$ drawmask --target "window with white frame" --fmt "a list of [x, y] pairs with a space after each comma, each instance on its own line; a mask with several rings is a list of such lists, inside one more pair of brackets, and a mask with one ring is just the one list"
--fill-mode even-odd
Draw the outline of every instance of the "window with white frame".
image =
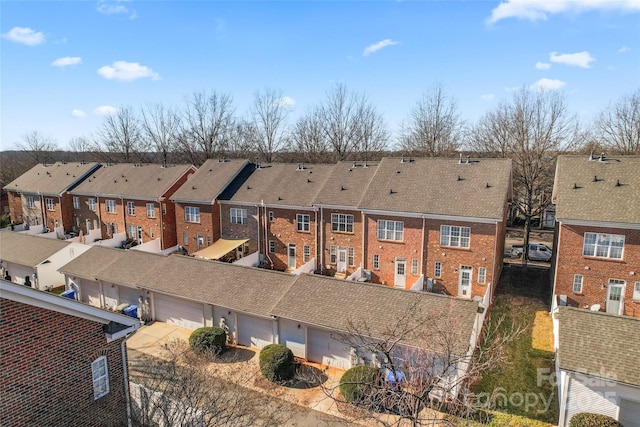
[[332, 213], [331, 218], [331, 226], [333, 232], [344, 232], [353, 233], [354, 221], [354, 215]]
[[35, 200], [34, 196], [27, 196], [27, 207], [30, 208], [34, 208], [35, 206]]
[[350, 266], [354, 266], [355, 264], [355, 259], [354, 248], [352, 247], [347, 248], [348, 265]]
[[441, 227], [440, 246], [447, 246], [454, 247], [469, 248], [470, 246], [470, 227], [453, 226], [447, 225], [442, 225]]
[[377, 225], [377, 236], [378, 240], [387, 240], [402, 241], [403, 237], [404, 223], [401, 221], [378, 220]]
[[303, 251], [304, 261], [305, 263], [310, 261], [310, 246], [308, 245], [304, 245], [303, 247]]
[[297, 214], [296, 217], [296, 224], [297, 224], [296, 228], [298, 232], [309, 232], [310, 230], [310, 215], [304, 214]]
[[638, 301], [640, 301], [640, 281], [637, 282], [636, 281], [634, 285], [633, 300]]
[[331, 245], [330, 248], [330, 264], [336, 264], [337, 260], [337, 246], [335, 245]]
[[114, 200], [106, 200], [105, 202], [106, 208], [106, 212], [109, 213], [116, 213], [116, 201]]
[[183, 245], [187, 246], [189, 243], [189, 241], [188, 232], [183, 232]]
[[88, 201], [89, 210], [92, 211], [96, 212], [96, 199], [94, 198], [89, 198]]
[[230, 213], [231, 223], [233, 224], [246, 225], [247, 223], [247, 211], [246, 209], [236, 208], [232, 208], [230, 209]]
[[480, 284], [484, 284], [486, 281], [486, 268], [484, 267], [479, 267], [478, 270], [478, 283]]
[[129, 216], [134, 216], [135, 214], [135, 203], [130, 201], [128, 202], [127, 203], [127, 212]]
[[74, 196], [73, 199], [73, 208], [77, 210], [78, 209], [80, 209], [80, 198], [76, 196]]
[[442, 264], [440, 261], [436, 261], [434, 264], [434, 277], [436, 278], [440, 278], [442, 273]]
[[107, 360], [106, 356], [101, 356], [92, 362], [91, 366], [93, 385], [94, 401], [108, 394], [109, 392], [109, 382], [108, 373]]
[[417, 275], [418, 273], [418, 259], [412, 259], [411, 264], [411, 274]]
[[131, 240], [132, 239], [136, 237], [137, 227], [134, 225], [130, 225], [132, 224], [128, 225], [128, 236]]
[[269, 211], [268, 214], [268, 218], [269, 222], [273, 222], [274, 220], [274, 213], [273, 211]]
[[625, 235], [619, 235], [599, 233], [585, 233], [584, 237], [583, 252], [583, 256], [597, 257], [601, 258], [618, 259], [622, 259], [625, 240]]
[[374, 270], [378, 270], [379, 268], [379, 255], [377, 254], [375, 254], [373, 255], [372, 266]]
[[579, 274], [574, 274], [573, 279], [572, 292], [578, 294], [582, 293], [583, 287], [583, 275]]
[[155, 207], [154, 203], [147, 203], [146, 206], [146, 214], [148, 218], [154, 218], [155, 216]]
[[271, 240], [269, 242], [269, 252], [271, 253], [275, 253], [275, 241]]
[[118, 224], [116, 223], [107, 223], [107, 234], [110, 236], [112, 236], [118, 233]]
[[199, 234], [196, 236], [196, 240], [197, 248], [199, 249], [203, 247], [204, 245], [204, 236]]
[[200, 221], [200, 207], [186, 206], [185, 209], [185, 221], [188, 222], [195, 223], [199, 223]]
[[55, 211], [55, 200], [52, 198], [46, 198], [45, 201], [47, 210], [50, 211]]

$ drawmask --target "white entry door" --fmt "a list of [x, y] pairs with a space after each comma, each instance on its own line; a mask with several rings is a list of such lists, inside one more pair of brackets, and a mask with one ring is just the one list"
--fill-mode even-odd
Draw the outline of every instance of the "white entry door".
[[622, 314], [623, 302], [623, 298], [624, 292], [625, 282], [621, 280], [611, 279], [609, 283], [607, 296], [606, 311], [608, 313], [619, 315]]
[[296, 245], [294, 244], [289, 244], [288, 247], [288, 268], [293, 269], [297, 268], [296, 267]]
[[459, 276], [459, 289], [458, 296], [462, 298], [471, 298], [471, 293], [472, 273], [473, 269], [469, 266], [461, 266]]
[[394, 286], [400, 288], [405, 289], [406, 285], [406, 259], [402, 258], [395, 258], [395, 271]]
[[143, 231], [142, 227], [138, 226], [137, 229], [137, 242], [138, 244], [142, 244], [143, 240]]
[[341, 273], [346, 271], [347, 261], [347, 249], [344, 247], [339, 247], [338, 250], [338, 255], [337, 270], [340, 274]]

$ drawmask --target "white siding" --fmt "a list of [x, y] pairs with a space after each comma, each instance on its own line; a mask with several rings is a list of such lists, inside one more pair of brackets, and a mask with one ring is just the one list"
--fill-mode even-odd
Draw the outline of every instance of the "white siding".
[[[616, 386], [604, 384], [605, 380], [591, 377], [581, 376], [576, 379], [576, 374], [566, 375], [569, 382], [566, 395], [567, 399], [565, 410], [564, 424], [568, 426], [572, 416], [581, 412], [594, 412], [616, 418], [618, 412]], [[589, 384], [593, 381], [593, 385]]]
[[120, 304], [124, 303], [128, 303], [130, 305], [139, 305], [139, 298], [141, 295], [141, 290], [134, 288], [130, 288], [122, 286], [119, 286], [119, 300]]
[[154, 295], [155, 319], [161, 321], [185, 328], [194, 330], [204, 326], [204, 304], [156, 293]]
[[258, 318], [256, 317], [243, 314], [237, 314], [238, 324], [238, 344], [250, 347], [261, 348], [274, 342], [273, 333], [273, 321], [269, 319]]
[[279, 319], [279, 343], [284, 345], [291, 349], [294, 355], [302, 358], [306, 358], [306, 326], [301, 324], [300, 323], [285, 319]]
[[307, 359], [313, 362], [320, 363], [337, 367], [348, 370], [351, 366], [350, 359], [350, 347], [344, 343], [331, 336], [331, 332], [326, 330], [321, 330], [308, 328], [307, 336], [308, 342], [308, 348], [307, 346], [308, 355]]
[[81, 301], [90, 305], [97, 307], [101, 307], [100, 285], [96, 282], [91, 282], [84, 280], [80, 280], [78, 285], [80, 290]]
[[620, 410], [619, 421], [626, 427], [640, 427], [640, 401], [636, 401], [621, 399], [620, 402]]

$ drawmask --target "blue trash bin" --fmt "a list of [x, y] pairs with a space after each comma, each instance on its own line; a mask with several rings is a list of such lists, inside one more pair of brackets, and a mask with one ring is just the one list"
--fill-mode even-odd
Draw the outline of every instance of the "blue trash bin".
[[67, 290], [61, 293], [61, 296], [67, 298], [74, 300], [76, 299], [75, 294], [75, 290], [69, 289], [71, 290]]
[[130, 317], [134, 318], [138, 318], [137, 311], [138, 308], [137, 305], [131, 305], [123, 310], [124, 314]]

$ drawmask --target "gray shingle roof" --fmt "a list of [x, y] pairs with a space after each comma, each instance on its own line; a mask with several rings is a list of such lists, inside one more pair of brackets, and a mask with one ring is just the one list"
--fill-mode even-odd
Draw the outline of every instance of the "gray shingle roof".
[[58, 269], [61, 273], [93, 280], [101, 271], [126, 255], [128, 255], [127, 251], [111, 248], [99, 246], [93, 246], [86, 251]]
[[113, 283], [133, 286], [148, 273], [162, 263], [167, 257], [163, 255], [134, 250], [128, 251], [120, 251], [126, 253], [109, 266], [104, 268], [97, 273], [95, 277], [98, 279]]
[[623, 316], [619, 316], [569, 307], [559, 307], [559, 348], [557, 356], [560, 369], [587, 374], [594, 376], [615, 375], [615, 380], [624, 383], [640, 386], [640, 367], [637, 362], [640, 354], [640, 319]]
[[271, 205], [292, 206], [311, 207], [316, 195], [332, 172], [335, 165], [322, 164], [304, 165], [304, 170], [299, 170], [297, 164], [272, 164], [262, 166], [254, 171], [241, 187], [226, 199], [234, 202], [255, 204], [263, 202]]
[[4, 187], [8, 191], [16, 191], [51, 195], [60, 194], [67, 190], [80, 180], [86, 174], [98, 166], [98, 163], [66, 163], [59, 162], [46, 165], [38, 164]]
[[137, 281], [137, 285], [144, 288], [190, 299], [217, 305], [239, 311], [266, 317], [270, 314], [272, 308], [296, 280], [296, 276], [278, 272], [248, 267], [238, 266], [215, 261], [201, 260], [184, 256], [172, 255], [156, 265], [141, 278]]
[[[561, 219], [587, 220], [639, 224], [640, 222], [640, 156], [605, 157], [605, 161], [589, 160], [588, 156], [559, 156], [557, 166], [554, 187], [554, 200], [556, 204], [556, 218]], [[621, 186], [616, 186], [619, 179]]]
[[431, 158], [405, 159], [405, 163], [398, 158], [384, 158], [380, 163], [372, 180], [359, 205], [360, 209], [383, 210], [427, 214], [460, 216], [499, 219], [503, 217], [505, 203], [509, 191], [511, 171], [511, 159], [485, 159], [473, 160], [468, 164], [464, 161], [460, 165], [458, 159]]
[[454, 354], [463, 355], [467, 351], [478, 308], [478, 302], [428, 293], [398, 290], [386, 286], [334, 279], [316, 275], [301, 275], [295, 283], [272, 310], [274, 315], [340, 331], [347, 331], [350, 319], [356, 324], [366, 322], [373, 337], [384, 338], [389, 328], [393, 326], [398, 319], [411, 313], [411, 320], [423, 322], [427, 320], [427, 325], [420, 328], [416, 333], [405, 338], [404, 343], [434, 350], [440, 350], [436, 340], [430, 338], [430, 333], [436, 326], [441, 330], [449, 330], [452, 334], [452, 343], [454, 347]]
[[34, 267], [44, 261], [57, 252], [65, 248], [70, 243], [65, 241], [43, 237], [34, 236], [16, 232], [8, 231], [0, 232], [0, 259], [10, 262], [30, 267]]
[[323, 204], [339, 206], [351, 206], [356, 207], [359, 203], [376, 171], [377, 163], [373, 162], [368, 162], [366, 169], [363, 162], [339, 162], [333, 169], [327, 180], [314, 199], [314, 204]]
[[213, 203], [218, 196], [243, 167], [249, 163], [248, 160], [230, 160], [223, 162], [213, 159], [209, 159], [200, 167], [196, 173], [191, 176], [187, 182], [176, 191], [172, 197], [173, 200], [182, 201], [188, 201], [208, 203]]
[[193, 167], [192, 165], [171, 165], [164, 167], [158, 164], [143, 164], [139, 166], [132, 164], [117, 164], [109, 166], [104, 166], [99, 169], [74, 189], [71, 193], [76, 194], [106, 196], [110, 195], [144, 199], [156, 199], [163, 196], [177, 180]]

